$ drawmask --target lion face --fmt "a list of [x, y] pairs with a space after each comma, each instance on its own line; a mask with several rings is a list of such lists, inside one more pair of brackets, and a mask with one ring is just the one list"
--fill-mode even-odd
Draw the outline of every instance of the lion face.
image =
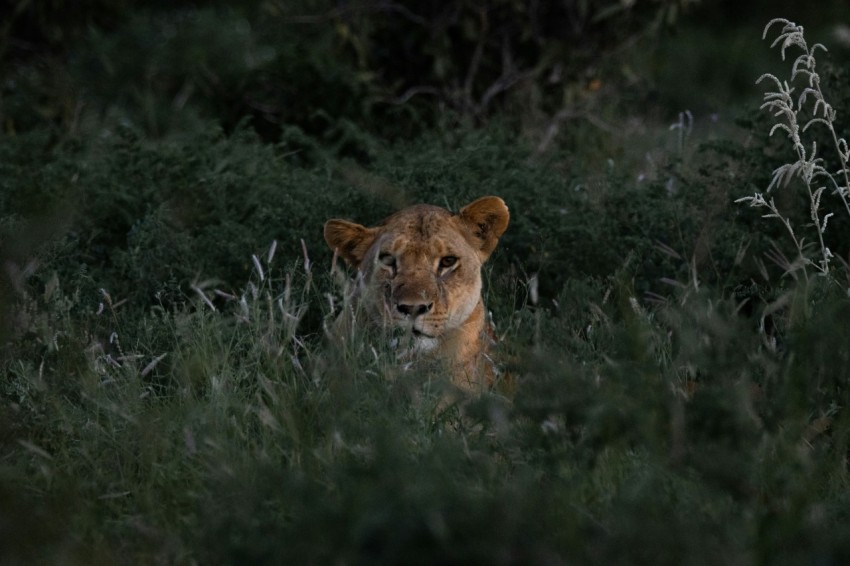
[[[455, 213], [436, 206], [420, 205], [409, 207], [391, 216], [380, 226], [369, 228], [342, 220], [331, 220], [326, 223], [324, 233], [327, 244], [360, 273], [359, 302], [374, 322], [410, 333], [418, 350], [435, 349], [445, 338], [466, 325], [481, 302], [481, 267], [493, 250], [509, 222], [509, 212], [504, 202], [499, 197], [483, 197]], [[483, 330], [483, 305], [479, 324]]]

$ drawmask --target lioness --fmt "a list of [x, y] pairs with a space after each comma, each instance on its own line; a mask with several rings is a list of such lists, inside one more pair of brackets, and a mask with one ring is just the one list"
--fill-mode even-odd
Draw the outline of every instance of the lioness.
[[509, 224], [509, 210], [501, 198], [489, 196], [477, 200], [454, 213], [438, 206], [416, 205], [395, 213], [378, 226], [371, 228], [340, 219], [329, 220], [324, 227], [324, 237], [331, 249], [358, 271], [358, 282], [353, 299], [372, 324], [409, 333], [413, 347], [407, 355], [414, 357], [422, 355], [433, 356], [446, 362], [450, 368], [453, 384], [467, 391], [481, 391], [493, 381], [494, 369], [487, 355], [491, 330], [485, 320], [485, 309], [481, 295], [482, 284], [481, 269]]

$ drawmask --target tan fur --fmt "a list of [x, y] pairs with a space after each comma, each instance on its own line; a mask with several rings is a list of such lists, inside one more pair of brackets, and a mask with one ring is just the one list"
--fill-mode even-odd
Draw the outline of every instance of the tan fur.
[[402, 357], [414, 359], [424, 355], [445, 361], [451, 369], [453, 383], [466, 391], [480, 391], [492, 383], [493, 367], [487, 355], [490, 341], [481, 292], [481, 267], [495, 248], [509, 221], [508, 207], [499, 197], [483, 197], [454, 213], [436, 206], [416, 205], [397, 212], [377, 227], [369, 228], [343, 220], [329, 220], [324, 226], [324, 236], [329, 246], [359, 272], [359, 284], [355, 299], [372, 324], [401, 331], [411, 336], [412, 348]]

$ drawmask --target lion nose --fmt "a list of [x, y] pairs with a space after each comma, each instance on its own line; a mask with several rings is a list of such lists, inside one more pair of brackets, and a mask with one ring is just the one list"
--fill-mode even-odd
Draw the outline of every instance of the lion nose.
[[397, 303], [396, 307], [399, 312], [405, 315], [417, 317], [430, 311], [433, 307], [433, 303]]

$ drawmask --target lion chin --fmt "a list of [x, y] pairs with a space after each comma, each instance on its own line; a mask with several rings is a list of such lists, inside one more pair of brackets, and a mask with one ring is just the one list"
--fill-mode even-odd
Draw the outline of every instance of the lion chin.
[[409, 346], [399, 358], [414, 360], [418, 357], [434, 357], [446, 363], [454, 384], [467, 391], [482, 391], [493, 383], [494, 369], [487, 353], [490, 341], [481, 292], [482, 285], [481, 268], [494, 249], [509, 223], [509, 210], [501, 198], [490, 196], [476, 200], [456, 213], [432, 205], [416, 205], [397, 212], [376, 227], [366, 227], [346, 220], [332, 219], [325, 224], [324, 237], [330, 248], [358, 272], [358, 283], [353, 299], [369, 315], [363, 318], [373, 324], [409, 336]]

